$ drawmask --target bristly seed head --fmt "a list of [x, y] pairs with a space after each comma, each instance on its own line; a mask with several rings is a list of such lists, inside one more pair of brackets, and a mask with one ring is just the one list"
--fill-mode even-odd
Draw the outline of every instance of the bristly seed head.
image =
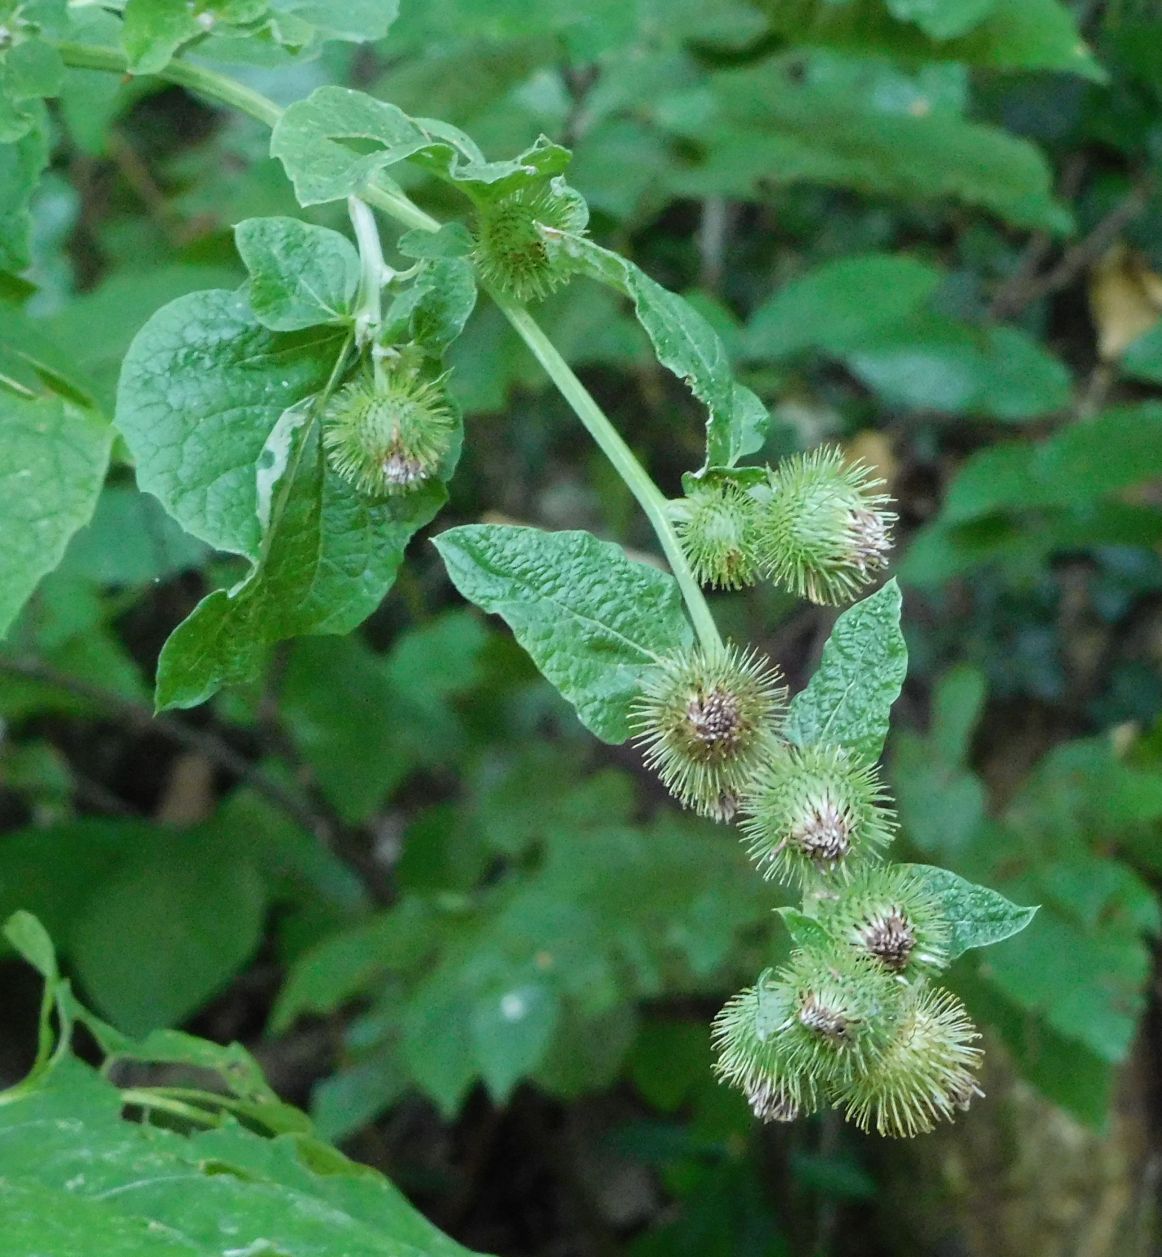
[[323, 416], [322, 441], [331, 468], [367, 497], [384, 497], [413, 490], [434, 476], [452, 447], [456, 424], [440, 379], [425, 381], [408, 375], [388, 375], [377, 380], [368, 377], [348, 384], [331, 399]]
[[770, 986], [768, 1004], [788, 1010], [775, 1035], [789, 1070], [813, 1079], [824, 1088], [865, 1072], [874, 1065], [894, 1034], [902, 999], [901, 988], [893, 977], [870, 959], [838, 941], [833, 946], [815, 945], [795, 951]]
[[874, 1129], [883, 1136], [909, 1137], [932, 1130], [939, 1119], [952, 1120], [955, 1110], [966, 1110], [974, 1096], [983, 1094], [974, 1079], [982, 1058], [981, 1050], [972, 1044], [980, 1037], [959, 1000], [949, 993], [920, 983], [907, 989], [906, 1005], [891, 1043], [871, 1069], [846, 1081], [836, 1097], [845, 1104], [847, 1117], [864, 1130]]
[[922, 876], [904, 865], [866, 866], [834, 897], [824, 903], [821, 918], [827, 929], [854, 948], [870, 956], [889, 971], [908, 980], [937, 972], [947, 964], [951, 929], [940, 901], [928, 890]]
[[[757, 986], [743, 990], [730, 999], [713, 1020], [711, 1034], [716, 1057], [714, 1070], [721, 1080], [738, 1088], [743, 1092], [755, 1116], [766, 1122], [786, 1122], [815, 1111], [819, 1100], [819, 1091], [813, 1076], [799, 1072], [790, 1065], [784, 1050], [786, 1039], [769, 1024], [769, 1013], [764, 1011], [764, 997], [760, 989], [766, 980], [764, 975]], [[782, 1020], [781, 1007], [777, 1019]]]
[[891, 840], [894, 830], [894, 815], [884, 805], [884, 792], [875, 768], [857, 764], [842, 747], [816, 745], [802, 748], [787, 747], [773, 751], [754, 778], [743, 799], [743, 829], [750, 853], [765, 877], [808, 884], [833, 874], [848, 877], [852, 859], [874, 856]]
[[680, 544], [699, 583], [716, 588], [737, 589], [754, 584], [759, 577], [758, 530], [758, 508], [755, 500], [739, 486], [727, 480], [700, 483], [683, 500], [670, 504]]
[[758, 547], [762, 569], [772, 580], [802, 597], [818, 603], [835, 604], [852, 599], [886, 563], [891, 547], [890, 527], [897, 517], [888, 508], [891, 498], [878, 491], [882, 485], [863, 464], [848, 464], [838, 447], [825, 447], [786, 459], [768, 475], [766, 503], [759, 508]]
[[555, 265], [544, 229], [575, 233], [584, 231], [587, 214], [582, 199], [557, 178], [545, 185], [520, 188], [480, 207], [477, 216], [473, 259], [483, 279], [524, 303], [541, 299], [567, 279], [567, 274]]
[[694, 649], [662, 661], [648, 671], [631, 714], [632, 726], [648, 763], [677, 798], [703, 815], [722, 820], [732, 819], [741, 795], [772, 745], [782, 713], [785, 695], [776, 670], [754, 653], [743, 655], [730, 647], [712, 656]]

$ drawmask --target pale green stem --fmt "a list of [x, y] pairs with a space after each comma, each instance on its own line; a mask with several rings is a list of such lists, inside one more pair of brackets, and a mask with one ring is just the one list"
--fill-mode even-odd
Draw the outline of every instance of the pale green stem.
[[666, 499], [611, 422], [525, 307], [499, 291], [489, 287], [490, 295], [541, 365], [636, 499], [652, 525], [679, 586], [702, 647], [710, 655], [722, 650], [722, 641], [706, 601], [686, 559], [667, 513]]
[[[489, 286], [489, 294], [548, 375], [637, 500], [652, 525], [680, 589], [702, 648], [710, 654], [722, 650], [722, 642], [708, 605], [684, 555], [666, 509], [666, 499], [583, 384], [524, 306]], [[283, 114], [277, 104], [231, 79], [212, 70], [175, 59], [157, 75], [247, 114], [273, 128]], [[406, 227], [434, 231], [442, 225], [399, 192], [370, 187], [349, 204], [365, 209], [364, 202], [376, 207]], [[116, 50], [64, 42], [58, 46], [65, 63], [74, 67], [128, 73], [126, 58]], [[364, 256], [364, 239], [355, 208], [351, 216]], [[372, 223], [370, 232], [379, 242]]]

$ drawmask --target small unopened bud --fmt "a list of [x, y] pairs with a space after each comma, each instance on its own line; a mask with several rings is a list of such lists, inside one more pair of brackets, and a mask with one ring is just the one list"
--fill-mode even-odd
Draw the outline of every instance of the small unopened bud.
[[520, 188], [478, 208], [473, 259], [483, 279], [523, 303], [542, 298], [567, 279], [567, 271], [555, 265], [551, 255], [546, 232], [583, 231], [587, 212], [579, 196], [554, 179], [548, 186]]
[[834, 604], [851, 600], [886, 563], [891, 546], [890, 527], [897, 517], [887, 509], [891, 498], [877, 491], [882, 485], [863, 464], [846, 464], [841, 451], [834, 447], [823, 447], [809, 453], [788, 458], [768, 474], [767, 500], [760, 509], [760, 552], [763, 569], [772, 580], [800, 596], [817, 603]]
[[980, 1037], [959, 1000], [949, 992], [922, 984], [907, 989], [906, 1004], [893, 1038], [874, 1066], [862, 1075], [853, 1075], [840, 1090], [838, 1098], [845, 1104], [846, 1115], [862, 1129], [893, 1137], [909, 1137], [932, 1130], [939, 1119], [952, 1120], [955, 1110], [966, 1110], [974, 1096], [983, 1094], [974, 1079], [983, 1054], [973, 1043]]
[[368, 379], [351, 383], [334, 395], [324, 414], [322, 440], [331, 468], [362, 493], [373, 498], [397, 494], [416, 488], [434, 476], [452, 447], [456, 424], [440, 382], [388, 376], [377, 381]]
[[742, 489], [728, 480], [697, 485], [685, 499], [672, 505], [676, 531], [683, 550], [699, 583], [716, 588], [737, 589], [754, 584], [759, 575], [757, 502]]
[[894, 816], [883, 804], [885, 794], [874, 766], [859, 766], [842, 747], [816, 745], [803, 748], [786, 747], [771, 754], [754, 778], [743, 802], [743, 828], [750, 854], [765, 877], [807, 883], [838, 871], [847, 877], [852, 856], [874, 855], [891, 840], [894, 830]]
[[631, 716], [638, 743], [645, 747], [645, 759], [679, 801], [705, 815], [726, 821], [733, 816], [737, 802], [773, 745], [773, 735], [782, 716], [785, 691], [780, 685], [777, 671], [758, 655], [727, 648], [712, 655], [695, 649], [665, 660], [649, 670]]
[[946, 965], [950, 930], [939, 904], [916, 875], [904, 865], [863, 868], [829, 906], [824, 917], [827, 926], [854, 947], [867, 953], [892, 973], [907, 977], [938, 972]]

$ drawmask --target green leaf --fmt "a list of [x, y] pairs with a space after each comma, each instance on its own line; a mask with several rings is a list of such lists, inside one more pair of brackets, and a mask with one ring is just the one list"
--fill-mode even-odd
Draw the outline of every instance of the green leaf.
[[913, 22], [926, 34], [937, 40], [946, 40], [962, 35], [977, 26], [997, 8], [1000, 0], [886, 0], [888, 10], [896, 19]]
[[477, 295], [475, 272], [470, 263], [463, 258], [449, 257], [423, 261], [419, 275], [394, 300], [385, 315], [385, 338], [408, 339], [418, 342], [429, 355], [439, 358], [451, 343], [459, 337], [475, 306]]
[[128, 0], [124, 13], [123, 40], [131, 72], [143, 74], [156, 72], [164, 67], [181, 44], [199, 34], [201, 29], [192, 6], [174, 4], [167, 0]]
[[784, 735], [797, 746], [822, 744], [846, 746], [862, 762], [877, 760], [887, 735], [890, 707], [898, 696], [907, 670], [907, 650], [900, 628], [901, 597], [895, 579], [846, 611], [839, 617], [824, 648], [820, 665], [806, 688], [793, 698]]
[[918, 314], [900, 324], [886, 327], [844, 356], [853, 372], [892, 405], [973, 414], [1009, 421], [1027, 420], [1068, 406], [1071, 394], [1071, 378], [1065, 366], [1020, 329], [1005, 326], [977, 327], [931, 314]]
[[6, 50], [0, 50], [0, 143], [12, 143], [25, 135], [37, 125], [42, 113], [32, 102], [59, 94], [64, 77], [64, 64], [57, 49], [42, 39], [26, 38], [17, 43], [8, 45]]
[[1152, 383], [1162, 383], [1162, 321], [1158, 321], [1151, 328], [1131, 343], [1121, 356], [1120, 365], [1127, 374]]
[[527, 982], [511, 989], [482, 991], [472, 1009], [470, 1020], [472, 1043], [483, 1079], [494, 1100], [501, 1104], [508, 1098], [519, 1080], [536, 1069], [548, 1051], [559, 1018], [560, 1002], [554, 990], [543, 982]]
[[834, 941], [825, 926], [816, 919], [807, 915], [799, 909], [791, 906], [784, 906], [776, 909], [777, 914], [783, 919], [795, 948], [826, 947]]
[[20, 272], [27, 266], [30, 260], [29, 241], [31, 226], [29, 211], [30, 201], [50, 155], [44, 107], [36, 103], [31, 109], [34, 125], [15, 142], [0, 142], [0, 271]]
[[435, 540], [453, 582], [465, 599], [503, 617], [541, 672], [576, 709], [582, 722], [604, 742], [623, 743], [630, 735], [629, 712], [645, 670], [667, 654], [688, 647], [693, 639], [674, 579], [651, 566], [629, 560], [620, 548], [580, 531], [548, 533], [536, 529], [494, 525], [473, 525], [447, 530]]
[[28, 963], [32, 964], [46, 981], [52, 982], [58, 978], [58, 972], [54, 947], [48, 933], [37, 917], [28, 911], [20, 910], [8, 917], [3, 926], [4, 937]]
[[954, 959], [969, 949], [986, 946], [1006, 939], [1018, 933], [1028, 925], [1038, 911], [1038, 907], [1022, 907], [1014, 904], [992, 889], [972, 884], [946, 869], [923, 865], [906, 865], [921, 881], [926, 891], [939, 902], [943, 916], [950, 928], [949, 959]]
[[927, 202], [950, 199], [988, 210], [1015, 225], [1061, 233], [1072, 229], [1072, 217], [1054, 198], [1050, 166], [1037, 147], [1000, 129], [960, 118], [949, 109], [925, 108], [903, 112], [850, 84], [792, 80], [784, 64], [766, 63], [713, 75], [701, 108], [688, 108], [688, 91], [656, 105], [659, 124], [696, 148], [698, 156], [692, 164], [667, 176], [671, 193], [695, 198], [713, 194], [766, 200], [770, 188], [806, 182], [852, 189], [864, 194]]
[[466, 1251], [429, 1225], [383, 1177], [306, 1134], [290, 1133], [268, 1140], [233, 1122], [219, 1129], [184, 1135], [156, 1123], [123, 1120], [120, 1092], [88, 1067], [69, 1057], [36, 1086], [0, 1105], [0, 1176], [5, 1184], [5, 1242], [11, 1252], [57, 1257], [99, 1252], [102, 1257], [221, 1257], [225, 1248], [257, 1257], [284, 1257], [308, 1253], [321, 1257], [466, 1257]]
[[70, 537], [91, 518], [105, 476], [113, 433], [107, 423], [91, 411], [57, 398], [18, 398], [0, 387], [0, 529], [5, 539], [0, 551], [0, 637], [4, 634], [41, 578], [59, 564]]
[[343, 332], [331, 328], [279, 334], [261, 326], [241, 295], [219, 289], [182, 296], [156, 312], [135, 337], [125, 358], [118, 389], [116, 423], [135, 457], [139, 486], [156, 496], [185, 529], [218, 549], [257, 559], [262, 538], [255, 469], [281, 413], [324, 387], [343, 345]]
[[235, 227], [236, 246], [251, 278], [245, 294], [258, 322], [275, 331], [294, 331], [322, 324], [347, 323], [359, 282], [360, 266], [358, 254], [348, 239], [337, 232], [287, 217], [247, 219]]
[[682, 297], [660, 286], [631, 262], [583, 237], [554, 232], [548, 235], [548, 243], [555, 243], [574, 269], [623, 292], [633, 301], [638, 321], [648, 335], [659, 362], [687, 384], [693, 393], [708, 408], [706, 467], [732, 467], [739, 458], [762, 447], [770, 418], [762, 402], [749, 390], [735, 382], [726, 348], [710, 323]]
[[416, 229], [404, 233], [397, 242], [397, 248], [405, 256], [420, 260], [444, 258], [464, 258], [471, 254], [474, 247], [473, 236], [465, 224], [453, 221], [443, 224], [435, 231]]
[[[437, 514], [448, 496], [442, 480], [429, 481], [411, 492], [375, 501], [366, 499], [331, 468], [323, 452], [313, 401], [285, 411], [267, 442], [260, 465], [259, 509], [269, 522], [259, 560], [246, 580], [231, 590], [217, 590], [204, 599], [167, 640], [159, 661], [156, 700], [159, 708], [193, 706], [206, 700], [223, 685], [244, 683], [258, 674], [271, 644], [299, 635], [347, 633], [375, 610], [394, 583], [410, 537]], [[442, 475], [450, 476], [458, 449], [446, 462]]]
[[395, 106], [353, 89], [325, 86], [288, 108], [274, 128], [271, 139], [271, 154], [282, 162], [303, 206], [340, 199], [360, 192], [370, 185], [395, 186], [382, 180], [382, 172], [401, 161], [413, 160], [433, 172], [483, 196], [495, 197], [520, 186], [541, 183], [566, 168], [569, 152], [542, 138], [512, 161], [487, 162], [475, 144], [459, 129], [431, 119], [413, 119]]
[[1153, 478], [1162, 470], [1162, 403], [1144, 403], [1115, 408], [1089, 421], [1068, 425], [1047, 441], [1006, 443], [984, 449], [965, 462], [949, 488], [941, 520], [962, 523], [999, 511], [1021, 511], [1052, 506], [1069, 506], [1092, 500]]
[[182, 45], [225, 24], [245, 23], [261, 18], [267, 10], [267, 0], [202, 0], [196, 7], [191, 4], [175, 4], [170, 0], [129, 0], [125, 7], [122, 37], [131, 72], [137, 74], [153, 74], [163, 69]]
[[983, 974], [1012, 1003], [1034, 1012], [1062, 1037], [1082, 1045], [1102, 1060], [1115, 1064], [1127, 1058], [1146, 1004], [1146, 989], [1151, 969], [1151, 950], [1135, 932], [1085, 928], [1048, 906], [1039, 914], [1036, 927], [989, 959]]
[[801, 278], [791, 281], [755, 310], [746, 328], [746, 356], [759, 360], [784, 357], [812, 347], [834, 352], [857, 348], [883, 327], [902, 320], [925, 304], [943, 279], [941, 271], [906, 255], [870, 254], [847, 256], [825, 263]]
[[100, 895], [92, 897], [70, 930], [70, 951], [78, 974], [90, 999], [119, 1027], [132, 1035], [179, 1023], [221, 990], [254, 954], [260, 942], [265, 908], [265, 890], [251, 862], [233, 855], [222, 843], [207, 844], [202, 833], [192, 832], [182, 838], [152, 843], [153, 853], [144, 852], [103, 881]]
[[324, 38], [360, 42], [383, 39], [398, 16], [399, 0], [279, 0], [275, 7], [279, 12], [291, 15], [314, 26]]
[[[825, 45], [847, 48], [860, 55], [877, 54], [916, 60], [944, 59], [1006, 70], [1031, 69], [1068, 71], [1099, 80], [1104, 76], [1081, 36], [1072, 12], [1057, 0], [1022, 0], [1021, 4], [994, 3], [985, 18], [966, 29], [959, 14], [966, 9], [971, 14], [984, 0], [892, 0], [886, 8], [882, 0], [851, 0], [841, 5], [829, 0], [761, 0], [775, 30], [805, 45]], [[919, 23], [918, 12], [925, 11], [928, 22], [951, 28], [956, 37], [947, 38]], [[912, 17], [922, 29], [910, 29], [894, 19], [893, 15]], [[929, 34], [944, 41], [935, 43]], [[954, 30], [960, 24], [965, 33]]]

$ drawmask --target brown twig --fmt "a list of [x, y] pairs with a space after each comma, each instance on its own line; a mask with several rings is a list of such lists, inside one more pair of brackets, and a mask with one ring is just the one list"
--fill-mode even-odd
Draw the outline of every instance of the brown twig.
[[1069, 285], [1105, 252], [1129, 223], [1144, 211], [1151, 191], [1150, 181], [1142, 178], [1131, 190], [1088, 234], [1065, 251], [1056, 264], [1041, 276], [1036, 275], [1036, 268], [1048, 251], [1050, 238], [1041, 232], [1032, 238], [1026, 256], [1018, 270], [996, 293], [989, 308], [989, 316], [996, 319], [1010, 318], [1032, 304]]
[[69, 676], [39, 661], [14, 658], [0, 658], [0, 672], [61, 689], [87, 700], [106, 710], [137, 730], [156, 732], [176, 743], [197, 752], [237, 780], [252, 788], [303, 828], [329, 843], [333, 836], [330, 822], [313, 811], [280, 783], [237, 751], [218, 734], [192, 726], [167, 714], [155, 715], [148, 706], [87, 682]]

